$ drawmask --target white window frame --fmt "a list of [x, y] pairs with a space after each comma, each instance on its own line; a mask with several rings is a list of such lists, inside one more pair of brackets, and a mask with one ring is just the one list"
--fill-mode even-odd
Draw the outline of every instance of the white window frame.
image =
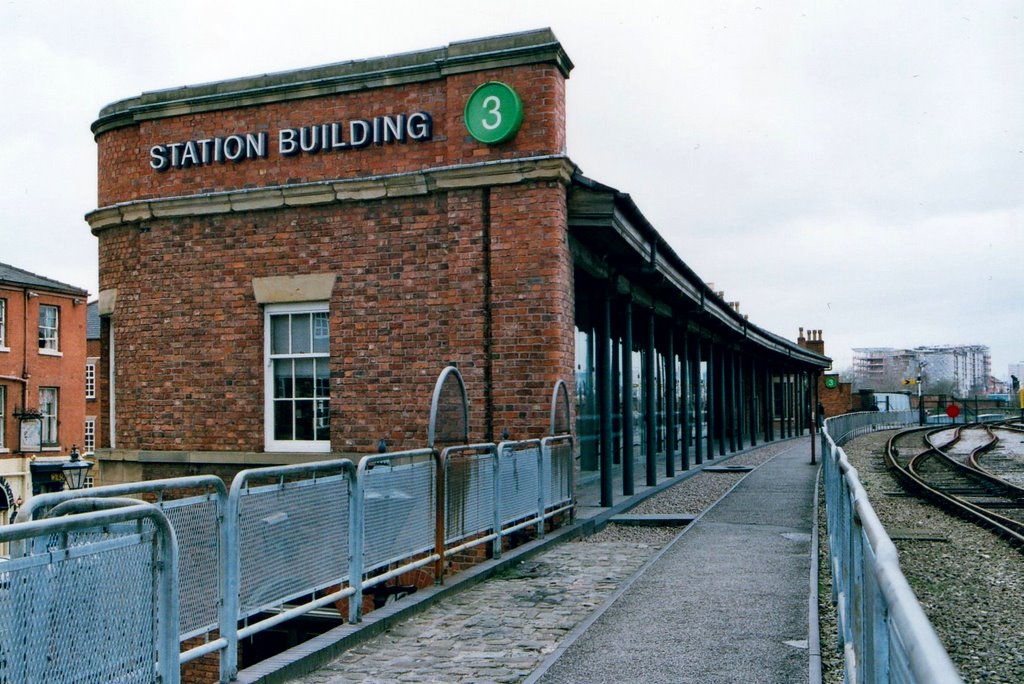
[[[40, 304], [39, 309], [39, 325], [38, 329], [39, 337], [39, 353], [50, 355], [61, 355], [60, 344], [60, 307], [56, 305]], [[43, 313], [44, 309], [53, 309], [56, 315], [53, 324], [52, 328], [43, 326]]]
[[9, 352], [10, 350], [6, 343], [6, 324], [7, 300], [3, 298], [0, 298], [0, 352]]
[[[330, 453], [331, 449], [330, 437], [325, 440], [279, 440], [275, 438], [274, 423], [275, 418], [274, 403], [274, 361], [278, 360], [306, 358], [330, 360], [330, 353], [272, 354], [272, 330], [271, 321], [273, 316], [288, 314], [302, 314], [329, 313], [328, 302], [310, 302], [293, 304], [269, 304], [264, 307], [264, 372], [265, 376], [264, 395], [264, 425], [265, 431], [264, 450], [270, 452]], [[330, 411], [330, 391], [328, 387], [328, 411]]]
[[6, 446], [5, 438], [6, 432], [6, 386], [0, 384], [0, 453], [9, 453], [9, 450]]
[[93, 455], [95, 452], [96, 436], [96, 417], [90, 416], [85, 419], [83, 437], [83, 455]]
[[85, 398], [88, 400], [96, 398], [96, 377], [97, 359], [91, 358], [87, 360], [85, 371]]
[[[59, 389], [55, 387], [39, 387], [39, 411], [42, 415], [41, 424], [41, 446], [43, 450], [59, 449]], [[52, 392], [52, 407], [43, 397]], [[47, 408], [53, 408], [51, 413], [47, 413]], [[47, 441], [47, 437], [52, 438]]]

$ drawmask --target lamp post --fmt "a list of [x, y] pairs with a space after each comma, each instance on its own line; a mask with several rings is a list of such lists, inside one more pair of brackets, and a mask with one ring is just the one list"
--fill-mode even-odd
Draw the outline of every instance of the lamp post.
[[70, 460], [62, 465], [61, 468], [65, 481], [69, 489], [74, 490], [82, 488], [87, 474], [94, 464], [88, 461], [82, 460], [76, 445], [73, 444], [70, 455]]

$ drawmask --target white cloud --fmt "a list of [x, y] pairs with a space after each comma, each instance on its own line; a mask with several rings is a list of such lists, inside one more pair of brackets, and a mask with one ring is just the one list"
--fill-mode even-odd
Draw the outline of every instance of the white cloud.
[[569, 154], [589, 176], [628, 192], [688, 264], [740, 302], [755, 323], [791, 338], [799, 326], [824, 329], [828, 351], [841, 361], [852, 347], [973, 342], [992, 345], [997, 373], [1024, 357], [1014, 298], [1024, 287], [1020, 265], [1024, 251], [1024, 9], [1011, 0], [947, 3], [817, 0], [786, 2], [546, 2], [522, 0], [514, 6], [450, 1], [427, 12], [422, 2], [200, 2], [110, 1], [100, 4], [28, 0], [0, 4], [0, 86], [7, 97], [0, 113], [0, 176], [7, 200], [0, 228], [0, 259], [96, 291], [95, 242], [81, 216], [95, 207], [95, 147], [88, 127], [104, 104], [149, 90], [439, 46], [451, 41], [551, 25], [576, 65], [569, 82]]

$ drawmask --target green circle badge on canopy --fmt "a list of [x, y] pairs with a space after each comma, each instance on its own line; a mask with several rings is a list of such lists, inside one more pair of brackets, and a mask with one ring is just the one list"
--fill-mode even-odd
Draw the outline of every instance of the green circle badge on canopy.
[[824, 386], [829, 389], [833, 389], [837, 388], [839, 383], [837, 377], [833, 376], [826, 376], [824, 379]]
[[466, 103], [464, 112], [466, 127], [475, 140], [488, 144], [495, 144], [504, 142], [514, 137], [520, 127], [523, 117], [523, 108], [521, 99], [514, 89], [504, 83], [493, 81], [479, 86], [471, 95]]

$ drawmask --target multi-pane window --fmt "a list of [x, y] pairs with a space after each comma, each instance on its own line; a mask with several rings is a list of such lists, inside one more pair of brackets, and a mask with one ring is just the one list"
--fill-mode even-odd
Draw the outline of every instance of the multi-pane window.
[[40, 305], [39, 310], [39, 324], [38, 339], [39, 349], [46, 351], [59, 351], [59, 307], [50, 305]]
[[267, 430], [266, 449], [273, 451], [330, 451], [329, 366], [329, 317], [326, 305], [268, 305], [266, 313], [268, 368], [267, 389]]
[[86, 399], [96, 399], [96, 362], [92, 360], [89, 360], [86, 365], [85, 387]]
[[41, 446], [46, 447], [59, 445], [58, 434], [58, 388], [41, 387], [39, 391], [39, 411], [42, 417], [41, 434]]
[[95, 440], [96, 430], [95, 432], [96, 421], [96, 417], [87, 417], [84, 426], [83, 449], [85, 455], [92, 455], [95, 451]]
[[0, 299], [0, 348], [6, 348], [6, 299]]

